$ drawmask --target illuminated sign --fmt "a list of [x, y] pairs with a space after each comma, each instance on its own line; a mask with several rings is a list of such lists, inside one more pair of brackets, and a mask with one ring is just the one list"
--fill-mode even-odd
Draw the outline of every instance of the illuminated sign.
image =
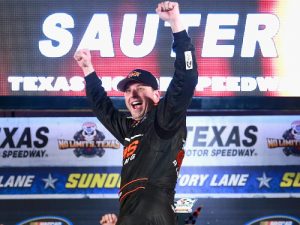
[[[85, 83], [80, 69], [73, 58], [75, 50], [88, 47], [92, 52], [94, 66], [99, 76], [101, 75], [104, 87], [110, 96], [123, 96], [116, 88], [117, 83], [133, 69], [142, 68], [151, 71], [158, 79], [161, 91], [165, 91], [174, 72], [172, 67], [175, 55], [171, 48], [172, 40], [170, 25], [160, 20], [157, 14], [153, 13], [156, 5], [149, 2], [141, 2], [137, 5], [124, 1], [115, 2], [118, 7], [110, 7], [109, 2], [94, 2], [86, 6], [84, 1], [71, 2], [67, 0], [46, 2], [32, 0], [19, 3], [18, 20], [13, 17], [11, 11], [14, 5], [6, 1], [2, 5], [3, 10], [1, 20], [2, 28], [1, 37], [0, 96], [50, 96], [85, 96]], [[198, 66], [199, 80], [194, 96], [300, 96], [300, 90], [295, 80], [299, 70], [297, 59], [300, 46], [296, 34], [300, 33], [298, 24], [299, 14], [296, 9], [300, 6], [300, 2], [293, 0], [261, 1], [242, 1], [234, 0], [229, 3], [225, 1], [215, 3], [211, 1], [185, 2], [180, 5], [183, 20], [195, 46]]]

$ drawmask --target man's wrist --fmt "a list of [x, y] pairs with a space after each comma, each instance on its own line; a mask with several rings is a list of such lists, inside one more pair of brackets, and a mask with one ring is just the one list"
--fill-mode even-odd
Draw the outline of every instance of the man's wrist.
[[94, 66], [89, 66], [87, 67], [83, 67], [82, 69], [85, 76], [89, 75], [90, 74], [95, 71], [93, 67]]
[[184, 30], [185, 29], [183, 24], [182, 23], [181, 19], [179, 18], [174, 21], [170, 21], [171, 28], [173, 33], [176, 33]]

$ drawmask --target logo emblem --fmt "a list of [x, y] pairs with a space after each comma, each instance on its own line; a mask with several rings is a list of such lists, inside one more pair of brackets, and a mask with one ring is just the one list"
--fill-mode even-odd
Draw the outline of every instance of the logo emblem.
[[73, 148], [74, 150], [74, 154], [78, 157], [83, 156], [88, 157], [92, 157], [97, 156], [102, 157], [105, 153], [105, 149], [103, 148], [111, 148], [116, 149], [120, 148], [120, 143], [116, 140], [105, 140], [105, 136], [102, 132], [98, 130], [96, 124], [93, 122], [86, 122], [82, 124], [82, 129], [76, 132], [73, 136], [74, 140], [66, 140], [60, 139], [58, 140], [59, 148], [59, 149], [64, 150], [64, 149]]
[[296, 121], [294, 121], [291, 125], [291, 127], [282, 134], [283, 139], [267, 138], [268, 147], [271, 148], [275, 148], [282, 147], [283, 149], [283, 153], [287, 156], [292, 155], [296, 156], [300, 156], [300, 120]]
[[300, 225], [300, 223], [299, 219], [291, 216], [281, 215], [273, 215], [275, 216], [270, 216], [259, 218], [244, 225], [279, 225]]
[[61, 217], [51, 216], [44, 216], [40, 217], [35, 217], [21, 222], [16, 225], [47, 225], [51, 224], [68, 225], [72, 225], [74, 224], [70, 221], [66, 219]]
[[133, 72], [129, 73], [127, 77], [129, 78], [134, 77], [136, 77], [140, 76], [141, 73], [137, 71], [131, 71]]

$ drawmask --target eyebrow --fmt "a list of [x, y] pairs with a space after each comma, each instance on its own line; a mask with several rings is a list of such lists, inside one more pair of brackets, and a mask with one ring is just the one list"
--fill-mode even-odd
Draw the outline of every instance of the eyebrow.
[[[136, 83], [137, 85], [135, 86], [140, 87], [151, 87], [148, 85], [146, 85], [142, 83]], [[124, 90], [126, 91], [130, 88], [128, 87]]]

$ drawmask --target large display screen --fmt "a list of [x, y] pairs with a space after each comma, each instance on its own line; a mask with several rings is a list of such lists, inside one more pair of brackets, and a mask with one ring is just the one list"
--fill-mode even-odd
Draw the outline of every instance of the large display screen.
[[[161, 92], [165, 91], [174, 71], [173, 65], [175, 56], [171, 48], [173, 39], [169, 25], [161, 20], [154, 11], [159, 1], [105, 0], [90, 1], [56, 0], [47, 1], [33, 0], [22, 1], [16, 0], [2, 0], [0, 4], [0, 96], [85, 96], [85, 85], [82, 73], [73, 58], [75, 51], [81, 48], [91, 49], [95, 69], [102, 78], [104, 86], [110, 96], [123, 96], [116, 88], [117, 83], [133, 69], [140, 68], [151, 71], [158, 78]], [[194, 96], [300, 96], [300, 88], [298, 88], [300, 40], [299, 14], [300, 2], [296, 0], [214, 0], [192, 0], [188, 1], [179, 1], [181, 13], [188, 32], [196, 48], [199, 76], [199, 81]]]

